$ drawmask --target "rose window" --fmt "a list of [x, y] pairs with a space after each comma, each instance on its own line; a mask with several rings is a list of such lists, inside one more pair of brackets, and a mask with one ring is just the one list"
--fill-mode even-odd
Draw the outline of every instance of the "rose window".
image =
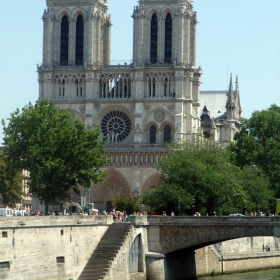
[[101, 130], [104, 136], [107, 136], [109, 142], [119, 142], [125, 139], [130, 134], [131, 128], [131, 121], [129, 117], [123, 112], [117, 110], [113, 110], [104, 116], [101, 123]]

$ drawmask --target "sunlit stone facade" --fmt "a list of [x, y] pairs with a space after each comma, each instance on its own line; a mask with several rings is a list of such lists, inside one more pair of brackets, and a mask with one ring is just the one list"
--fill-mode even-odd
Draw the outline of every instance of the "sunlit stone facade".
[[111, 20], [107, 12], [107, 0], [47, 0], [47, 8], [44, 12], [43, 61], [38, 67], [39, 81], [39, 100], [46, 98], [55, 101], [58, 106], [69, 111], [74, 119], [80, 119], [85, 125], [100, 126], [103, 135], [107, 137], [107, 152], [110, 159], [105, 169], [108, 173], [106, 181], [93, 186], [87, 200], [94, 201], [98, 208], [108, 210], [111, 206], [110, 201], [119, 193], [124, 193], [130, 196], [142, 194], [144, 190], [157, 183], [160, 176], [153, 167], [165, 153], [164, 143], [176, 138], [190, 141], [195, 134], [202, 133], [217, 141], [227, 143], [233, 140], [234, 132], [238, 130], [241, 110], [239, 99], [238, 81], [234, 91], [231, 80], [229, 91], [218, 94], [212, 91], [213, 98], [224, 99], [225, 103], [218, 109], [212, 101], [210, 114], [206, 103], [200, 101], [209, 99], [210, 92], [200, 93], [202, 68], [196, 65], [196, 35], [197, 15], [193, 10], [192, 1], [186, 0], [140, 0], [138, 5], [132, 10], [133, 26], [133, 59], [125, 64], [110, 65], [110, 38]]

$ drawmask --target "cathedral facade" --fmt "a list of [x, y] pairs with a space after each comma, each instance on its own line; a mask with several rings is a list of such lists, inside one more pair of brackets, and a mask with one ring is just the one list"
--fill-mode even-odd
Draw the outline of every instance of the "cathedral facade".
[[237, 78], [235, 88], [231, 77], [228, 91], [200, 91], [202, 68], [196, 66], [196, 33], [197, 17], [190, 0], [139, 0], [139, 5], [132, 9], [133, 27], [133, 57], [130, 63], [114, 65], [110, 64], [110, 53], [111, 19], [107, 12], [108, 6], [106, 0], [47, 0], [47, 7], [42, 17], [44, 24], [43, 47], [43, 63], [38, 65], [39, 87], [39, 100], [45, 99], [54, 100], [57, 106], [69, 111], [73, 118], [81, 120], [87, 126], [100, 126], [103, 136], [107, 137], [108, 164], [103, 169], [107, 172], [106, 181], [93, 185], [86, 199], [95, 203], [97, 208], [110, 210], [111, 202], [117, 194], [140, 195], [159, 181], [159, 173], [153, 167], [165, 153], [165, 143], [174, 139], [191, 140], [194, 135], [201, 133], [212, 139], [226, 144], [233, 140], [234, 134], [239, 129], [241, 109], [239, 97], [239, 90]]

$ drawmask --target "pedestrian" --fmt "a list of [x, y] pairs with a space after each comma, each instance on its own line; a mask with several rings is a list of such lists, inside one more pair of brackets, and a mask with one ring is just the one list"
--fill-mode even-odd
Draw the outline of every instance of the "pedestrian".
[[264, 244], [263, 243], [262, 248], [264, 252], [265, 248]]
[[175, 214], [173, 210], [171, 213], [171, 216], [175, 216]]

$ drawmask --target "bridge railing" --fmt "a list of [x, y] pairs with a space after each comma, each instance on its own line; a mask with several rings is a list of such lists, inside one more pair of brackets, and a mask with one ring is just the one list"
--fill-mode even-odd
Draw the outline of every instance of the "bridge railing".
[[112, 224], [113, 220], [111, 215], [84, 216], [80, 215], [69, 215], [65, 216], [26, 216], [4, 217], [0, 217], [0, 230], [6, 228], [10, 228], [19, 227], [23, 228], [36, 227], [49, 227], [74, 226], [72, 227], [81, 226], [108, 225]]
[[253, 217], [247, 216], [249, 217], [213, 216], [202, 216], [198, 217], [190, 216], [156, 216], [153, 215], [149, 216], [135, 216], [133, 223], [136, 225], [194, 225], [198, 225], [205, 224], [203, 225], [220, 224], [234, 224], [234, 223], [238, 224], [242, 223], [246, 224], [259, 224], [280, 223], [280, 217], [269, 217], [271, 216], [263, 217]]

